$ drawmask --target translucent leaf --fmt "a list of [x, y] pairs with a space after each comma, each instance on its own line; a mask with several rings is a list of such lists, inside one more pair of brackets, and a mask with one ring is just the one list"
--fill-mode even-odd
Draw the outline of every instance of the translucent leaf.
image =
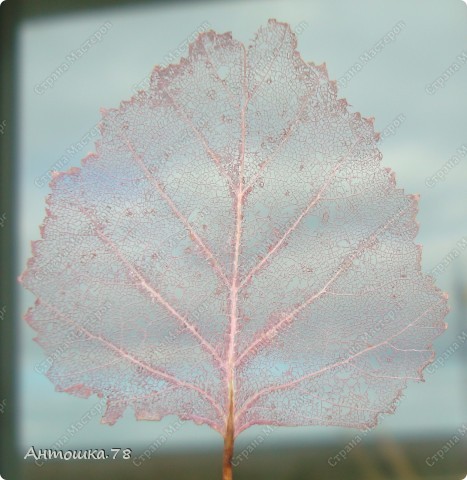
[[227, 34], [204, 33], [190, 46], [189, 55], [178, 64], [154, 70], [149, 91], [142, 91], [118, 108], [103, 111], [100, 142], [79, 168], [54, 175], [41, 240], [33, 242], [33, 255], [21, 280], [38, 298], [26, 316], [44, 350], [53, 360], [47, 375], [59, 390], [86, 397], [95, 393], [108, 399], [104, 422], [112, 424], [131, 406], [138, 419], [156, 420], [169, 414], [209, 425], [224, 435], [230, 417], [237, 435], [252, 424], [372, 426], [380, 413], [391, 412], [408, 380], [422, 380], [422, 370], [434, 359], [432, 340], [446, 328], [447, 298], [420, 269], [420, 247], [414, 243], [418, 197], [396, 188], [394, 173], [382, 165], [372, 120], [351, 112], [322, 66], [304, 62], [296, 50], [296, 40], [288, 25], [270, 20], [247, 48]]

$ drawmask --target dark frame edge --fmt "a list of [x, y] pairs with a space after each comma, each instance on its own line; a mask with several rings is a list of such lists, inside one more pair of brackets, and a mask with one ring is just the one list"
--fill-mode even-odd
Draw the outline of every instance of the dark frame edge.
[[0, 7], [0, 37], [1, 93], [0, 122], [5, 122], [0, 145], [0, 194], [1, 214], [4, 218], [3, 226], [0, 230], [1, 259], [0, 296], [1, 307], [4, 314], [1, 322], [1, 399], [4, 409], [0, 417], [0, 472], [6, 480], [19, 480], [19, 453], [17, 449], [16, 419], [18, 400], [16, 390], [17, 320], [17, 309], [15, 295], [16, 273], [16, 217], [15, 213], [16, 195], [16, 172], [15, 151], [16, 147], [15, 128], [17, 120], [17, 94], [14, 84], [17, 73], [17, 65], [15, 53], [17, 46], [17, 36], [20, 4], [19, 0], [6, 0]]

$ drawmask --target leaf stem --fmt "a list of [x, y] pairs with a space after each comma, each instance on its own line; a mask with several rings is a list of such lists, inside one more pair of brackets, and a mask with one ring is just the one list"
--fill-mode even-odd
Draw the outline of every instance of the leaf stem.
[[225, 434], [224, 441], [223, 464], [223, 473], [222, 480], [233, 480], [232, 462], [234, 447], [234, 392], [232, 382], [229, 387], [229, 412], [227, 421]]

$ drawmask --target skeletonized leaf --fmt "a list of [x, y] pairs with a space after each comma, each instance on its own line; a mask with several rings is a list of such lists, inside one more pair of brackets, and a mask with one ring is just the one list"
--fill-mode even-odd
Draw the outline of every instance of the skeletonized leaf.
[[26, 316], [51, 362], [47, 375], [59, 390], [86, 397], [95, 393], [108, 399], [104, 422], [112, 424], [131, 406], [138, 419], [159, 419], [168, 413], [208, 425], [224, 434], [232, 400], [235, 436], [252, 424], [372, 426], [380, 413], [391, 412], [408, 380], [422, 380], [422, 371], [433, 359], [432, 340], [445, 329], [446, 297], [420, 269], [420, 246], [415, 245], [417, 198], [396, 187], [393, 171], [383, 167], [372, 120], [351, 112], [324, 67], [305, 62], [296, 50], [296, 39], [288, 25], [270, 20], [247, 48], [228, 34], [204, 33], [190, 46], [189, 55], [178, 64], [154, 69], [150, 87], [115, 109], [104, 110], [96, 153], [85, 158], [81, 168], [54, 175], [41, 240], [33, 242], [33, 255], [21, 280], [38, 298]]

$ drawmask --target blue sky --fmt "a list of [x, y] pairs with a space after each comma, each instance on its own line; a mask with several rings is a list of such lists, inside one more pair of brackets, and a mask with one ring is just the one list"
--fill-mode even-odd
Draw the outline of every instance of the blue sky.
[[[39, 228], [45, 213], [44, 197], [49, 191], [47, 184], [38, 180], [90, 131], [81, 150], [62, 159], [63, 169], [80, 165], [80, 159], [93, 150], [100, 108], [112, 108], [133, 95], [135, 85], [146, 79], [155, 64], [165, 63], [169, 57], [187, 54], [184, 39], [207, 26], [219, 32], [232, 31], [235, 38], [248, 44], [258, 27], [273, 18], [290, 23], [298, 33], [298, 48], [303, 58], [318, 64], [326, 62], [330, 78], [340, 79], [340, 97], [346, 97], [354, 110], [375, 118], [375, 129], [389, 133], [381, 144], [384, 165], [396, 171], [397, 184], [408, 193], [421, 193], [418, 242], [423, 245], [423, 271], [428, 272], [437, 266], [467, 232], [467, 155], [458, 152], [467, 142], [467, 100], [465, 94], [467, 66], [461, 62], [466, 49], [467, 6], [460, 0], [440, 1], [387, 2], [364, 0], [345, 2], [323, 1], [301, 1], [214, 2], [104, 10], [88, 15], [63, 16], [26, 22], [22, 25], [19, 40], [20, 135], [19, 198], [20, 254], [18, 270], [20, 274], [30, 253], [30, 241], [39, 238]], [[62, 435], [66, 428], [96, 404], [96, 396], [85, 400], [54, 391], [54, 386], [33, 367], [45, 357], [33, 339], [35, 333], [18, 318], [21, 350], [19, 387], [21, 398], [21, 449], [34, 445], [48, 447]], [[436, 372], [425, 375], [426, 383], [410, 384], [395, 415], [386, 417], [370, 436], [382, 433], [420, 434], [457, 428], [466, 418], [465, 403], [465, 355], [459, 350]], [[112, 427], [100, 425], [98, 415], [78, 434], [69, 441], [69, 446], [102, 447], [116, 443], [143, 446], [152, 442], [174, 418], [167, 418], [160, 422], [135, 422], [131, 411], [127, 411], [123, 419]], [[436, 342], [436, 349], [441, 355], [467, 325], [458, 312], [463, 290], [465, 306], [467, 252], [461, 252], [437, 278], [438, 286], [449, 293], [452, 311], [447, 319], [451, 329]], [[271, 442], [333, 439], [356, 434], [339, 428], [282, 428], [271, 434]], [[213, 445], [221, 440], [213, 430], [187, 423], [164, 448], [176, 448], [182, 445]], [[99, 41], [55, 79], [52, 87], [44, 90], [38, 86], [62, 65], [69, 54], [104, 25], [108, 26]], [[367, 52], [392, 31], [393, 38], [370, 60]], [[35, 300], [30, 293], [18, 286], [22, 312]], [[433, 84], [445, 71], [443, 87]], [[256, 434], [253, 428], [240, 437], [246, 439]], [[432, 179], [440, 169], [445, 179]]]

